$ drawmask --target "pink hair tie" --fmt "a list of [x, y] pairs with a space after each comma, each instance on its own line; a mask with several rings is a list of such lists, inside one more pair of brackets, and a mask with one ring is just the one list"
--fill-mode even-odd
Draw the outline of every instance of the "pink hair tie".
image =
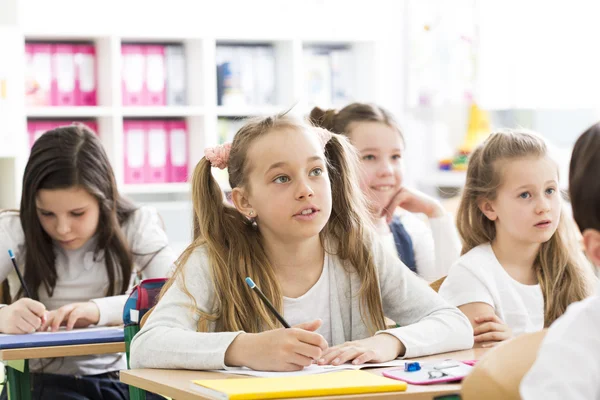
[[227, 168], [231, 147], [231, 143], [227, 143], [213, 147], [207, 148], [204, 151], [205, 158], [210, 162], [211, 166], [221, 169]]
[[328, 130], [320, 127], [315, 127], [316, 132], [323, 147], [323, 149], [332, 137], [332, 133]]

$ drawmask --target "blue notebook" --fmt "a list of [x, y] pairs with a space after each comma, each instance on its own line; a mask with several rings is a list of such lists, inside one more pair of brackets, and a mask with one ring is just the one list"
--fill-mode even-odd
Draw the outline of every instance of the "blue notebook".
[[88, 344], [122, 342], [124, 341], [124, 332], [123, 328], [103, 328], [76, 329], [71, 331], [61, 330], [54, 332], [38, 332], [30, 334], [15, 335], [5, 334], [0, 334], [0, 350], [7, 349], [55, 346]]

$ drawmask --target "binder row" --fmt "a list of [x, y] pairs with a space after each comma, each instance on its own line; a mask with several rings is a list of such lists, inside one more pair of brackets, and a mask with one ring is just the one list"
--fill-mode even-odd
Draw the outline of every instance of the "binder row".
[[182, 45], [167, 45], [123, 44], [121, 48], [122, 58], [122, 101], [124, 106], [149, 106], [186, 105], [186, 73], [184, 49]]
[[26, 104], [30, 106], [97, 106], [97, 86], [96, 55], [94, 45], [87, 43], [72, 44], [68, 43], [35, 43], [29, 42], [25, 44], [26, 58]]
[[305, 85], [306, 94], [309, 104], [318, 105], [343, 105], [351, 103], [354, 99], [355, 94], [352, 89], [356, 80], [356, 72], [354, 69], [354, 62], [353, 55], [350, 49], [341, 48], [313, 47], [305, 48], [303, 53], [306, 87]]
[[182, 120], [124, 120], [124, 180], [126, 184], [186, 182], [188, 177], [188, 161], [189, 137], [186, 122]]
[[85, 124], [91, 130], [98, 135], [98, 126], [96, 120], [87, 119], [77, 121], [69, 120], [27, 120], [27, 128], [29, 140], [29, 145], [31, 149], [34, 143], [41, 135], [50, 130], [55, 129], [59, 127], [72, 125], [74, 121], [75, 122], [79, 122]]

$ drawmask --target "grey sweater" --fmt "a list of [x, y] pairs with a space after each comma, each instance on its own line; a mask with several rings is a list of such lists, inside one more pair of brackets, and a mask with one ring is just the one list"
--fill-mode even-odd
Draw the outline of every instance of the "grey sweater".
[[[378, 243], [373, 246], [373, 257], [377, 267], [384, 315], [397, 323], [401, 327], [378, 332], [391, 334], [398, 338], [406, 348], [405, 358], [409, 358], [470, 348], [473, 346], [473, 331], [468, 319], [456, 308], [450, 305], [436, 293], [421, 279], [404, 266], [395, 254], [390, 254]], [[177, 282], [169, 288], [148, 319], [145, 325], [133, 340], [131, 350], [131, 368], [214, 369], [225, 369], [224, 358], [228, 347], [240, 332], [214, 332], [214, 324], [209, 325], [209, 332], [196, 332], [198, 317], [191, 311], [191, 301]], [[369, 337], [369, 330], [360, 315], [359, 300], [360, 279], [356, 273], [344, 267], [343, 261], [333, 254], [326, 258], [329, 263], [330, 302], [332, 346]], [[202, 311], [211, 313], [214, 302], [214, 291], [212, 286], [206, 249], [203, 245], [194, 251], [184, 267], [186, 287]]]

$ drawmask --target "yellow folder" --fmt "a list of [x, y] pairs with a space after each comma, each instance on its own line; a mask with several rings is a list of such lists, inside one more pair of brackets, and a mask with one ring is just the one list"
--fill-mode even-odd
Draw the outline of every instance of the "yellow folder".
[[400, 391], [406, 391], [407, 383], [376, 375], [365, 371], [352, 370], [320, 374], [289, 377], [247, 378], [237, 378], [213, 380], [197, 380], [193, 381], [197, 386], [197, 391], [216, 399], [247, 400], [256, 399], [266, 399], [321, 396], [348, 394], [357, 394]]

